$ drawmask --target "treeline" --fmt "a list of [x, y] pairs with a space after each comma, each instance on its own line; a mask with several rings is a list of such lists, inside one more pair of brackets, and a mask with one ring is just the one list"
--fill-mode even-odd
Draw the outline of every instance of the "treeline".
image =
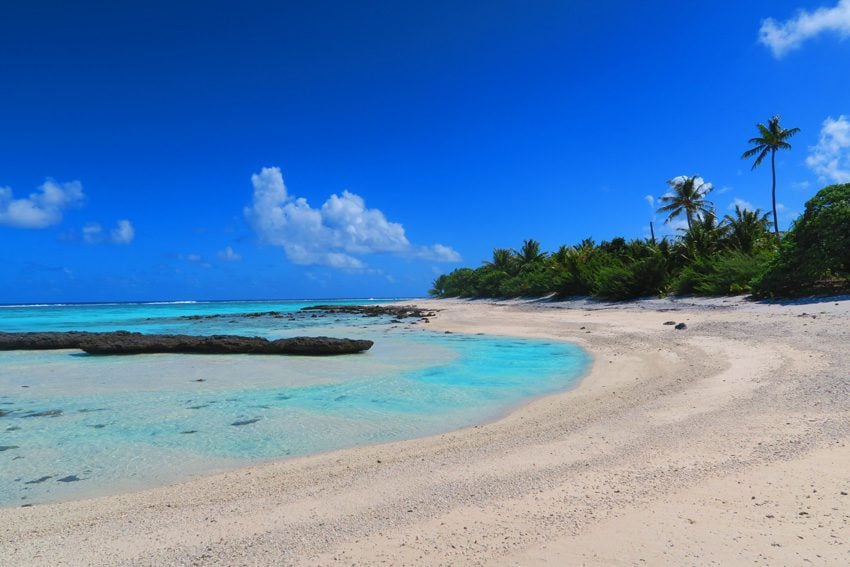
[[[807, 203], [805, 212], [782, 237], [771, 232], [772, 224], [765, 213], [736, 208], [735, 213], [720, 219], [698, 191], [704, 205], [696, 214], [688, 214], [688, 226], [676, 238], [626, 240], [618, 237], [598, 244], [589, 238], [573, 246], [562, 246], [552, 254], [542, 251], [538, 241], [527, 239], [519, 250], [496, 248], [491, 259], [476, 269], [461, 268], [437, 277], [429, 293], [438, 297], [470, 297], [495, 298], [556, 296], [560, 298], [588, 296], [609, 300], [676, 294], [713, 296], [751, 292], [758, 297], [792, 297], [812, 294], [850, 292], [850, 184], [827, 186]], [[690, 183], [694, 192], [693, 178], [682, 178], [679, 185]]]

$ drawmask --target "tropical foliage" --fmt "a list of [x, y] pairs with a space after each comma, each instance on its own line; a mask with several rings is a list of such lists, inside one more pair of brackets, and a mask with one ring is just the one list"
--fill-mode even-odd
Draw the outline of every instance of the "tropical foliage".
[[792, 148], [787, 140], [800, 130], [782, 128], [776, 115], [766, 124], [756, 124], [760, 135], [748, 141], [754, 146], [741, 156], [747, 159], [755, 157], [753, 170], [771, 155], [773, 222], [767, 213], [735, 206], [734, 213], [719, 217], [708, 197], [713, 187], [699, 176], [679, 176], [668, 181], [671, 190], [659, 199], [659, 213], [667, 214], [666, 223], [684, 215], [688, 228], [679, 229], [677, 236], [660, 240], [615, 238], [598, 244], [589, 238], [573, 245], [563, 245], [550, 254], [542, 250], [538, 241], [527, 239], [519, 249], [495, 248], [491, 259], [477, 269], [461, 268], [436, 278], [430, 293], [439, 297], [497, 297], [542, 296], [563, 297], [586, 296], [611, 300], [620, 300], [671, 293], [707, 295], [739, 294], [751, 291], [758, 297], [785, 297], [850, 291], [850, 184], [834, 185], [825, 188], [806, 203], [806, 210], [781, 240], [777, 223], [775, 156], [777, 150]]
[[734, 212], [720, 220], [707, 200], [693, 214], [690, 229], [680, 229], [678, 237], [659, 240], [616, 238], [598, 243], [588, 238], [574, 245], [563, 245], [551, 254], [542, 251], [539, 242], [529, 239], [518, 250], [496, 248], [491, 259], [476, 269], [462, 268], [436, 278], [430, 293], [439, 297], [493, 297], [548, 296], [559, 298], [586, 296], [609, 300], [618, 300], [668, 294], [724, 295], [751, 292], [755, 295], [780, 297], [850, 291], [850, 184], [828, 186], [807, 203], [805, 212], [786, 235], [779, 249], [771, 233], [773, 226], [767, 213], [736, 207]]
[[805, 211], [787, 234], [777, 256], [773, 258], [764, 274], [754, 281], [754, 293], [759, 296], [789, 297], [820, 293], [836, 293], [850, 290], [850, 184], [827, 186], [807, 202]]
[[659, 296], [670, 292], [715, 295], [747, 292], [750, 288], [750, 280], [762, 273], [774, 250], [774, 244], [770, 236], [770, 224], [765, 213], [737, 208], [734, 214], [719, 220], [710, 203], [703, 198], [698, 206], [691, 211], [691, 227], [675, 239], [663, 239], [657, 242], [645, 239], [626, 240], [618, 237], [598, 244], [589, 238], [571, 246], [563, 245], [551, 255], [541, 251], [539, 242], [526, 239], [519, 251], [500, 248], [494, 249], [492, 259], [476, 269], [462, 268], [437, 278], [430, 292], [438, 297], [489, 297], [550, 296], [559, 297], [588, 296], [611, 300], [621, 300], [644, 296]]
[[659, 200], [666, 204], [657, 211], [670, 214], [665, 222], [669, 222], [678, 216], [684, 213], [686, 218], [688, 229], [691, 229], [695, 217], [699, 215], [714, 214], [705, 196], [712, 190], [711, 184], [705, 182], [698, 176], [681, 176], [666, 182], [672, 187], [672, 192], [664, 195]]

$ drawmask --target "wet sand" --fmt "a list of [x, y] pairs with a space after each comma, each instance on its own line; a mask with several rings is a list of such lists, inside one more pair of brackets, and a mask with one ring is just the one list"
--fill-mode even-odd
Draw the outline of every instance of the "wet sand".
[[[741, 300], [645, 301], [616, 306], [594, 303], [423, 301], [419, 305], [442, 309], [428, 326], [440, 330], [556, 338], [577, 342], [594, 355], [594, 366], [578, 388], [524, 405], [498, 421], [430, 438], [345, 450], [233, 471], [147, 491], [74, 502], [0, 510], [0, 565], [218, 564], [389, 565], [520, 565], [847, 564], [850, 554], [850, 299], [789, 305], [754, 305]], [[667, 321], [684, 322], [688, 328], [678, 331]]]

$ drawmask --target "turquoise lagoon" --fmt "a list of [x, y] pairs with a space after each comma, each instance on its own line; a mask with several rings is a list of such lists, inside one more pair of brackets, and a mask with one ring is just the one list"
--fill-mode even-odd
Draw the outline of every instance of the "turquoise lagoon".
[[[105, 331], [122, 329], [149, 333], [238, 334], [276, 338], [301, 335], [323, 335], [373, 339], [376, 345], [366, 354], [337, 357], [286, 357], [239, 355], [153, 355], [98, 357], [75, 351], [0, 351], [0, 506], [27, 505], [128, 491], [185, 480], [193, 476], [293, 456], [436, 434], [492, 419], [525, 400], [571, 387], [585, 371], [590, 357], [575, 345], [551, 341], [429, 332], [426, 324], [394, 324], [389, 317], [367, 318], [351, 315], [314, 316], [300, 308], [319, 303], [363, 304], [368, 302], [299, 302], [289, 301], [37, 306], [0, 306], [0, 331], [73, 330]], [[246, 316], [273, 311], [279, 316]]]

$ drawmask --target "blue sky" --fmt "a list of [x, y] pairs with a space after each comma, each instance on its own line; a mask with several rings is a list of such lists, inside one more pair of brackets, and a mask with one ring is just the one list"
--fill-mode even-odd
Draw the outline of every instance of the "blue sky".
[[757, 124], [779, 113], [785, 126], [802, 128], [791, 151], [778, 156], [780, 219], [784, 229], [821, 185], [850, 179], [850, 0], [715, 2], [650, 1], [414, 2], [74, 2], [33, 0], [0, 5], [0, 303], [80, 301], [423, 296], [436, 275], [462, 265], [478, 265], [496, 247], [518, 247], [524, 238], [537, 238], [548, 250], [586, 238], [644, 237], [650, 221], [663, 222], [648, 202], [665, 193], [668, 178], [698, 174], [714, 185], [713, 200], [723, 214], [737, 200], [766, 210], [770, 204], [770, 167], [753, 171], [740, 157]]

